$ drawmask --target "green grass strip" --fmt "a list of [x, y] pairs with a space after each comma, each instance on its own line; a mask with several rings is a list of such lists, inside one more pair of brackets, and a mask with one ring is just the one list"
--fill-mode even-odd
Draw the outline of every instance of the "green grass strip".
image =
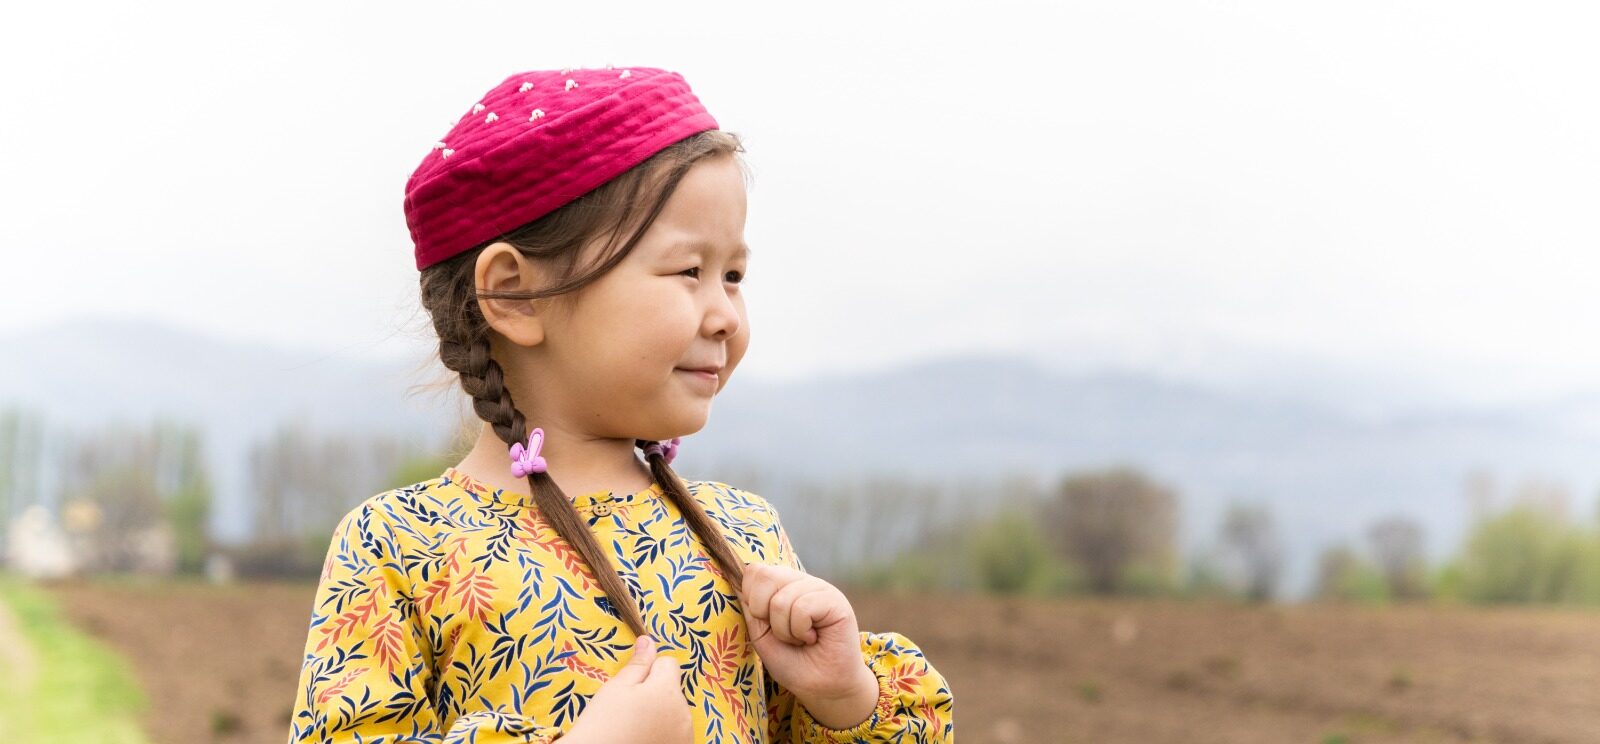
[[6, 668], [0, 681], [0, 742], [103, 742], [107, 744], [150, 744], [138, 721], [148, 702], [136, 682], [128, 662], [112, 649], [66, 623], [46, 592], [9, 573], [0, 573], [0, 601], [9, 609], [31, 662], [31, 680], [22, 679], [27, 670]]

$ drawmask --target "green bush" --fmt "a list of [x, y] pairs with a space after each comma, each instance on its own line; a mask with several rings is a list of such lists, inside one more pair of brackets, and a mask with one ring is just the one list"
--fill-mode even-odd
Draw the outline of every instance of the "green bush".
[[940, 564], [925, 552], [905, 552], [888, 561], [856, 568], [846, 572], [846, 581], [852, 585], [874, 591], [897, 591], [901, 590], [924, 591], [948, 587], [949, 576], [941, 576]]
[[1589, 604], [1600, 603], [1600, 535], [1593, 530], [1569, 524], [1556, 514], [1530, 506], [1517, 506], [1479, 522], [1467, 538], [1451, 579], [1459, 581], [1459, 595], [1467, 601], [1489, 603], [1516, 603], [1535, 602]]
[[1320, 559], [1315, 595], [1319, 600], [1336, 602], [1385, 603], [1391, 599], [1390, 585], [1379, 568], [1347, 546], [1334, 546], [1324, 551]]
[[1009, 511], [971, 529], [900, 554], [888, 560], [859, 567], [847, 573], [849, 582], [866, 589], [884, 591], [904, 590], [957, 589], [1009, 595], [1057, 595], [1084, 590], [1086, 583], [1081, 574], [1053, 553], [1035, 521], [1022, 512]]
[[970, 556], [982, 590], [1002, 594], [1022, 594], [1048, 589], [1052, 579], [1051, 553], [1035, 521], [1026, 514], [1007, 512], [982, 527], [974, 536], [970, 549]]

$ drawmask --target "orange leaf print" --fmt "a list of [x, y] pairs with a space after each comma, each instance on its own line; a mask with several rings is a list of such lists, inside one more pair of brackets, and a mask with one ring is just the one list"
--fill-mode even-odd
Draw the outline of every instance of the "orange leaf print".
[[741, 645], [737, 638], [737, 628], [732, 627], [716, 634], [708, 643], [707, 657], [711, 668], [707, 675], [707, 686], [714, 689], [718, 697], [727, 703], [727, 707], [735, 713], [736, 727], [742, 730], [746, 727], [745, 702], [737, 690], [727, 683], [737, 675], [741, 656]]
[[417, 607], [424, 613], [430, 612], [440, 599], [448, 593], [450, 582], [448, 577], [440, 577], [421, 589], [416, 599]]
[[517, 535], [519, 540], [526, 543], [543, 544], [531, 539], [527, 536], [537, 537], [552, 529], [548, 528], [548, 523], [541, 519], [533, 512], [524, 512], [517, 517], [516, 524], [522, 528], [522, 534]]
[[451, 541], [451, 549], [447, 560], [447, 564], [450, 568], [452, 572], [459, 572], [461, 567], [457, 557], [465, 553], [467, 546], [467, 539], [463, 537]]
[[735, 714], [735, 727], [743, 731], [747, 726], [747, 719], [745, 715], [746, 700], [735, 689], [720, 685], [717, 694], [725, 702], [726, 706]]
[[734, 677], [737, 673], [741, 655], [737, 638], [737, 627], [730, 627], [712, 638], [708, 644], [707, 657], [711, 664], [711, 670], [707, 675], [717, 682]]
[[455, 593], [461, 600], [462, 611], [476, 621], [481, 623], [488, 618], [490, 606], [490, 598], [495, 588], [493, 581], [486, 575], [473, 571], [468, 573], [458, 585]]
[[568, 572], [579, 577], [583, 584], [585, 591], [594, 591], [598, 586], [589, 566], [571, 546], [557, 534], [551, 532], [546, 540], [534, 539], [524, 540], [547, 550], [559, 558]]
[[358, 668], [350, 670], [342, 677], [337, 680], [317, 696], [318, 703], [324, 703], [334, 696], [342, 692], [355, 678], [361, 674], [364, 670]]
[[697, 560], [703, 562], [705, 569], [715, 576], [727, 581], [727, 577], [720, 568], [715, 560], [708, 555], [702, 553], [697, 556]]
[[918, 685], [920, 674], [908, 665], [898, 665], [893, 668], [889, 681], [892, 688], [905, 693], [914, 692]]
[[[562, 659], [563, 665], [568, 669], [579, 673], [592, 679], [603, 682], [607, 681], [609, 677], [604, 671], [582, 660], [579, 655], [574, 653]], [[562, 653], [571, 652], [574, 648], [571, 642], [567, 641], [563, 644]]]
[[325, 636], [316, 648], [320, 651], [331, 642], [337, 643], [340, 638], [353, 629], [366, 624], [370, 616], [374, 614], [381, 600], [386, 598], [382, 583], [371, 588], [364, 602], [354, 603], [346, 611], [324, 625], [320, 630]]
[[387, 614], [380, 617], [378, 625], [372, 635], [376, 656], [388, 671], [394, 672], [399, 665], [402, 644], [401, 637], [402, 630], [395, 616]]
[[440, 653], [436, 666], [440, 668], [449, 668], [454, 658], [455, 652], [461, 632], [461, 626], [457, 625], [451, 629], [448, 639]]

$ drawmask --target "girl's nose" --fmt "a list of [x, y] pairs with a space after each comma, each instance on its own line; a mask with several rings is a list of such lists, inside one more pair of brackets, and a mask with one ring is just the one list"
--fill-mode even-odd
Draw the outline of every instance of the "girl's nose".
[[730, 336], [734, 335], [739, 331], [742, 321], [737, 303], [728, 290], [724, 289], [720, 291], [713, 291], [713, 300], [705, 315], [705, 323], [706, 331], [711, 335], [719, 335]]

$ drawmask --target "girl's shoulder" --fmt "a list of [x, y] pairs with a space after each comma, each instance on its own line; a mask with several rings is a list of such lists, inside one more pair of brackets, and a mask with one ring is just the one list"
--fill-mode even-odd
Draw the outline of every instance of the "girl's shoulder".
[[368, 523], [375, 519], [391, 525], [412, 525], [419, 521], [426, 523], [437, 522], [440, 514], [451, 511], [449, 506], [454, 500], [450, 494], [444, 492], [449, 483], [442, 475], [432, 478], [378, 492], [368, 496], [353, 505], [340, 519], [341, 530], [348, 523], [357, 522]]
[[685, 484], [689, 487], [689, 493], [709, 509], [717, 509], [736, 512], [746, 512], [759, 515], [769, 514], [773, 511], [769, 502], [761, 496], [747, 489], [714, 480], [686, 480]]

